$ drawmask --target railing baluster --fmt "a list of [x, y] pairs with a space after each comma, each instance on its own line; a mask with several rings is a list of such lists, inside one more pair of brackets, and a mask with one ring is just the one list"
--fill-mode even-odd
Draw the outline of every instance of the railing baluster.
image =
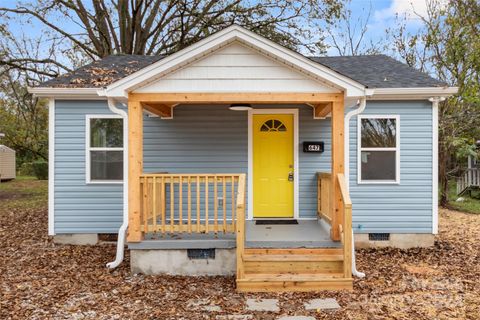
[[231, 178], [231, 208], [232, 210], [231, 215], [233, 230], [234, 233], [236, 229], [236, 222], [235, 215], [236, 211], [235, 202], [235, 176], [232, 175]]
[[161, 195], [160, 197], [161, 205], [160, 203], [161, 209], [161, 227], [162, 235], [164, 235], [166, 230], [165, 231], [166, 227], [165, 225], [166, 223], [166, 214], [165, 210], [166, 210], [165, 206], [166, 198], [166, 194], [165, 179], [162, 175], [161, 180], [160, 191]]
[[188, 232], [190, 233], [192, 232], [191, 219], [191, 178], [189, 175], [187, 178], [187, 185], [188, 183], [187, 190], [187, 206], [188, 224]]
[[196, 221], [197, 227], [197, 233], [200, 233], [200, 211], [200, 178], [201, 177], [197, 176], [196, 181], [196, 201], [197, 217]]
[[182, 232], [183, 232], [183, 176], [180, 176], [179, 179], [179, 231]]
[[174, 231], [174, 214], [175, 216], [174, 209], [174, 185], [173, 176], [171, 176], [170, 179], [170, 233], [173, 233]]
[[148, 177], [145, 177], [143, 183], [143, 202], [144, 228], [144, 233], [148, 233], [148, 219], [149, 215], [148, 208]]
[[214, 188], [214, 230], [215, 236], [218, 232], [218, 198], [217, 191], [218, 193], [217, 180], [217, 176], [215, 175], [213, 176]]
[[205, 178], [205, 233], [209, 233], [209, 218], [208, 214], [209, 206], [208, 199], [209, 201], [209, 179], [208, 174]]
[[156, 181], [156, 177], [153, 177], [152, 193], [153, 193], [152, 202], [152, 209], [153, 229], [153, 233], [156, 234], [157, 232], [157, 192]]
[[226, 178], [224, 175], [222, 178], [222, 197], [223, 201], [222, 205], [223, 221], [223, 231], [224, 235], [227, 231], [226, 214]]

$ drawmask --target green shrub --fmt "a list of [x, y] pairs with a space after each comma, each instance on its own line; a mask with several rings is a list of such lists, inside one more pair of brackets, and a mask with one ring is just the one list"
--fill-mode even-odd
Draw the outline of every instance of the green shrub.
[[47, 180], [48, 178], [48, 162], [41, 160], [39, 160], [32, 163], [34, 174], [39, 180]]
[[23, 162], [18, 169], [18, 175], [21, 176], [34, 176], [35, 174], [33, 168], [33, 163], [31, 162]]

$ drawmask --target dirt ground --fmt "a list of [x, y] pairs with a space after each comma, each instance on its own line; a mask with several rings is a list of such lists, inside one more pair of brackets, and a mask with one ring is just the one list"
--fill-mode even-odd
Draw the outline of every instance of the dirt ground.
[[[92, 246], [77, 246], [55, 245], [47, 235], [47, 214], [45, 197], [31, 206], [7, 206], [4, 197], [0, 202], [0, 319], [216, 319], [219, 315], [252, 314], [255, 319], [274, 319], [282, 315], [306, 315], [321, 319], [480, 319], [480, 216], [445, 210], [440, 210], [440, 231], [434, 248], [405, 250], [392, 249], [372, 250], [360, 250], [357, 254], [359, 270], [367, 273], [366, 279], [356, 279], [353, 292], [285, 293], [281, 294], [242, 294], [235, 292], [234, 277], [178, 277], [130, 275], [128, 253], [122, 266], [113, 271], [107, 270], [104, 265], [115, 257], [115, 246], [111, 244]], [[280, 313], [245, 312], [245, 299], [252, 297], [277, 298], [280, 302]], [[302, 304], [308, 299], [332, 297], [337, 299], [342, 308], [335, 312], [305, 311]], [[202, 298], [222, 308], [221, 312], [195, 311], [188, 307], [189, 301]]]

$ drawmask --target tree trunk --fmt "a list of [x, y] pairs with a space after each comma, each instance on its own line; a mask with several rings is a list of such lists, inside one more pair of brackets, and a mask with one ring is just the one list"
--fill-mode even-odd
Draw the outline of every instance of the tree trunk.
[[448, 162], [449, 156], [447, 148], [445, 147], [443, 143], [439, 143], [439, 168], [438, 172], [439, 176], [440, 196], [440, 205], [445, 208], [448, 204], [448, 173], [447, 175], [448, 167]]

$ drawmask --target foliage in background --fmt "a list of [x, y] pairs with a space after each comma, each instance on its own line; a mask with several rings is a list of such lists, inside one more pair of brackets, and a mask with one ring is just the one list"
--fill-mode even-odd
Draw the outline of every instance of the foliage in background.
[[32, 163], [32, 165], [33, 171], [38, 180], [47, 180], [48, 178], [48, 162], [44, 161], [36, 161]]

